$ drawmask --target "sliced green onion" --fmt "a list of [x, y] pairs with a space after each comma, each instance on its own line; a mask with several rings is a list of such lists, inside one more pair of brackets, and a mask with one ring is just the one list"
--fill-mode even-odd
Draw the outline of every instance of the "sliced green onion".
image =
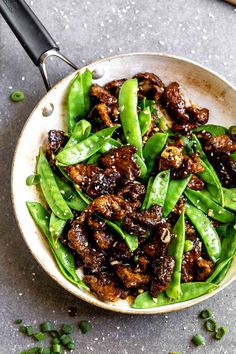
[[210, 318], [212, 315], [213, 314], [211, 310], [207, 309], [201, 311], [199, 316], [204, 319]]
[[89, 321], [84, 320], [79, 323], [79, 327], [82, 333], [85, 334], [90, 330], [90, 326], [88, 322]]
[[20, 325], [19, 330], [21, 333], [25, 333], [26, 335], [26, 326], [21, 326]]
[[206, 320], [204, 324], [206, 330], [210, 332], [215, 332], [216, 328], [216, 321], [213, 321], [215, 320], [209, 318], [209, 319]]
[[29, 186], [36, 185], [40, 183], [41, 177], [40, 175], [36, 174], [34, 175], [29, 175], [26, 179], [26, 185]]
[[38, 352], [38, 353], [43, 354], [51, 354], [51, 352], [50, 348], [40, 348]]
[[52, 341], [53, 344], [60, 344], [60, 340], [58, 338], [54, 338]]
[[42, 349], [39, 347], [33, 347], [35, 348], [31, 348], [27, 350], [21, 352], [18, 354], [32, 354], [39, 353], [39, 349], [40, 350]]
[[34, 334], [34, 338], [38, 341], [40, 341], [45, 339], [45, 336], [43, 332], [38, 332]]
[[61, 352], [61, 348], [60, 344], [53, 344], [53, 352], [56, 353], [60, 353]]
[[65, 334], [61, 336], [60, 339], [61, 343], [66, 346], [68, 343], [73, 342], [72, 338], [68, 335]]
[[55, 330], [54, 327], [53, 323], [51, 321], [47, 321], [47, 322], [42, 323], [40, 326], [42, 332], [50, 332]]
[[69, 324], [63, 324], [62, 329], [62, 330], [65, 334], [69, 334], [73, 333], [74, 329], [74, 326]]
[[215, 332], [215, 336], [214, 338], [218, 340], [221, 340], [223, 336], [224, 336], [227, 331], [228, 330], [224, 327], [221, 327], [217, 328]]
[[32, 336], [33, 334], [33, 327], [31, 326], [26, 326], [26, 333], [28, 336]]
[[190, 240], [186, 240], [184, 244], [184, 252], [188, 252], [192, 250], [193, 248], [193, 242]]
[[21, 319], [17, 319], [16, 321], [15, 319], [15, 324], [21, 324], [22, 322], [22, 320]]
[[25, 97], [23, 92], [19, 90], [16, 90], [12, 92], [10, 96], [10, 99], [14, 102], [18, 102], [23, 101]]
[[70, 342], [69, 344], [68, 342], [67, 348], [71, 350], [75, 349], [75, 345], [74, 342]]
[[205, 345], [205, 339], [202, 335], [198, 334], [196, 334], [192, 339], [192, 341], [196, 346]]

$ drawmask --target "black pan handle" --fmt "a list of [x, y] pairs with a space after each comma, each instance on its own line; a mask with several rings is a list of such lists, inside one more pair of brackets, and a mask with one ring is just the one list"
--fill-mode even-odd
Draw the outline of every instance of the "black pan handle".
[[36, 16], [31, 9], [24, 0], [0, 0], [0, 12], [30, 57], [36, 66], [40, 64], [39, 60], [42, 54], [52, 49], [59, 50], [59, 48], [56, 43], [43, 25]]

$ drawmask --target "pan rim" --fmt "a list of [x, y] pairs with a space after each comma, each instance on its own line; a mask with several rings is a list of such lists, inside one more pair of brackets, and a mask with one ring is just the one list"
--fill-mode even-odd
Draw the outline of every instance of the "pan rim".
[[74, 72], [69, 74], [53, 86], [39, 101], [33, 109], [26, 121], [21, 131], [16, 144], [13, 157], [11, 169], [11, 200], [15, 219], [21, 235], [31, 254], [44, 271], [63, 288], [78, 298], [91, 304], [103, 309], [119, 313], [127, 314], [140, 315], [150, 314], [152, 315], [178, 311], [188, 308], [208, 299], [222, 290], [233, 282], [236, 278], [236, 274], [226, 283], [220, 286], [211, 292], [202, 296], [201, 297], [184, 302], [167, 305], [166, 306], [148, 309], [122, 308], [103, 302], [96, 298], [92, 299], [86, 296], [86, 293], [79, 294], [72, 289], [68, 289], [65, 283], [58, 277], [50, 273], [41, 260], [33, 251], [26, 239], [23, 231], [21, 227], [21, 223], [16, 209], [13, 184], [16, 158], [23, 134], [28, 123], [38, 107], [48, 94], [50, 92], [55, 89], [71, 76], [72, 76], [77, 72], [98, 64], [120, 58], [134, 56], [153, 56], [174, 59], [191, 64], [211, 74], [229, 86], [232, 90], [236, 91], [236, 86], [235, 86], [222, 76], [211, 69], [190, 59], [172, 54], [155, 52], [131, 52], [133, 53], [121, 54], [97, 60], [87, 65], [82, 67]]

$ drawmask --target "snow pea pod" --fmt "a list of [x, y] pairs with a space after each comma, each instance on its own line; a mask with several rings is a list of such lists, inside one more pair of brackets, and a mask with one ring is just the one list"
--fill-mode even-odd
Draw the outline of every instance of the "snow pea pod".
[[57, 163], [64, 165], [70, 165], [78, 163], [83, 161], [87, 159], [99, 150], [107, 140], [111, 137], [114, 132], [118, 127], [118, 125], [113, 127], [103, 129], [91, 135], [85, 139], [73, 146], [67, 149], [64, 149], [58, 153], [56, 157]]
[[130, 144], [134, 146], [138, 149], [138, 154], [142, 159], [142, 137], [138, 119], [137, 106], [138, 100], [137, 96], [138, 88], [138, 79], [129, 79], [124, 82], [120, 89], [118, 100], [119, 102], [119, 109], [121, 122], [126, 141]]
[[225, 134], [228, 130], [228, 129], [222, 126], [210, 124], [206, 124], [208, 125], [202, 125], [193, 129], [194, 132], [205, 131], [211, 133], [213, 137], [223, 134]]
[[91, 124], [86, 120], [82, 119], [77, 123], [76, 124], [67, 143], [64, 147], [63, 149], [67, 149], [67, 148], [71, 147], [76, 144], [82, 140], [83, 140], [89, 136], [91, 129]]
[[51, 234], [54, 245], [54, 247], [57, 243], [59, 237], [60, 237], [63, 230], [65, 226], [67, 221], [59, 218], [52, 212], [50, 216], [49, 227], [50, 234]]
[[73, 188], [61, 178], [55, 174], [54, 174], [57, 184], [64, 199], [70, 208], [78, 211], [82, 211], [86, 206], [86, 205], [83, 200]]
[[148, 182], [145, 195], [141, 208], [141, 212], [142, 211], [147, 209], [147, 205], [149, 198], [150, 194], [154, 179], [154, 176], [151, 176], [148, 181]]
[[[221, 201], [222, 206], [224, 206], [224, 200], [223, 189], [220, 181], [213, 167], [208, 160], [205, 153], [202, 148], [201, 144], [196, 136], [193, 133], [192, 138], [194, 142], [195, 149], [199, 154], [200, 157], [203, 162], [207, 167], [207, 173], [211, 175], [211, 177], [212, 177], [210, 181], [208, 180], [207, 182], [216, 186], [219, 191], [220, 195]], [[203, 178], [204, 176], [204, 172], [203, 174], [199, 173], [198, 175]]]
[[48, 241], [56, 262], [62, 273], [67, 275], [67, 279], [78, 286], [79, 285], [87, 289], [89, 288], [81, 281], [76, 273], [74, 260], [73, 256], [68, 249], [63, 246], [59, 240], [55, 243], [53, 238], [49, 230], [49, 214], [43, 207], [40, 203], [36, 202], [26, 202], [27, 207], [34, 221], [39, 228], [41, 230]]
[[144, 136], [146, 134], [150, 127], [152, 119], [151, 116], [150, 108], [148, 107], [146, 107], [140, 112], [138, 117], [139, 121], [140, 128], [141, 132], [141, 135]]
[[175, 260], [175, 265], [173, 274], [170, 282], [168, 287], [166, 291], [167, 296], [173, 299], [179, 299], [181, 296], [181, 277], [182, 261], [184, 249], [185, 237], [185, 220], [184, 213], [183, 211], [179, 218], [174, 227], [173, 230], [174, 237], [170, 244], [168, 248], [168, 254], [169, 256], [173, 256]]
[[100, 153], [96, 153], [94, 154], [88, 159], [87, 164], [97, 164], [98, 162], [98, 160], [101, 155]]
[[156, 160], [157, 157], [165, 146], [168, 136], [168, 134], [164, 133], [156, 133], [150, 137], [144, 147], [143, 152], [144, 160], [146, 164], [147, 168], [147, 173], [146, 177], [149, 177], [154, 167]]
[[213, 272], [210, 276], [206, 281], [207, 282], [212, 283], [210, 282], [214, 282], [215, 279], [221, 272], [229, 263], [230, 262], [231, 262], [233, 257], [230, 257], [221, 261], [217, 262], [217, 264]]
[[136, 250], [138, 247], [138, 238], [137, 236], [128, 234], [128, 233], [121, 229], [118, 222], [115, 223], [109, 220], [104, 219], [107, 225], [119, 234], [124, 240], [127, 245], [132, 252]]
[[122, 146], [122, 144], [114, 139], [112, 138], [111, 138], [107, 140], [100, 149], [99, 152], [99, 153], [103, 154], [114, 148], [116, 148]]
[[197, 230], [202, 239], [207, 251], [210, 258], [215, 262], [218, 260], [221, 254], [221, 245], [219, 237], [215, 229], [210, 221], [206, 215], [200, 210], [195, 207], [191, 204], [187, 202], [185, 205], [186, 209], [186, 215]]
[[184, 179], [180, 179], [172, 180], [169, 183], [168, 187], [165, 201], [163, 209], [163, 216], [166, 218], [173, 209], [186, 188], [192, 176], [193, 175], [190, 175]]
[[78, 73], [75, 77], [70, 85], [68, 95], [67, 107], [68, 115], [68, 130], [70, 134], [76, 125], [76, 121], [85, 117], [85, 116], [90, 110], [90, 91], [92, 83], [92, 74], [87, 68], [84, 73]]
[[230, 154], [230, 156], [234, 161], [235, 163], [236, 161], [236, 151], [234, 151], [234, 152]]
[[162, 207], [163, 207], [165, 200], [167, 192], [170, 176], [170, 170], [165, 170], [167, 171], [162, 171], [158, 174], [157, 175], [153, 181], [148, 198], [145, 209], [148, 209], [154, 205], [158, 205]]
[[137, 308], [144, 309], [162, 306], [169, 305], [176, 303], [187, 301], [201, 296], [217, 288], [217, 285], [215, 284], [203, 282], [195, 282], [191, 283], [187, 283], [181, 284], [181, 290], [182, 296], [178, 299], [171, 299], [166, 296], [164, 292], [159, 295], [156, 299], [153, 299], [148, 291], [141, 294], [136, 297], [132, 306], [133, 308]]
[[[222, 250], [221, 254], [220, 261], [221, 262], [232, 257], [236, 254], [236, 232], [235, 225], [231, 225], [228, 229], [228, 235], [222, 239]], [[223, 280], [229, 269], [231, 265], [232, 261], [232, 259], [221, 272], [214, 280], [215, 283], [218, 284]]]
[[[234, 188], [229, 189], [223, 188], [224, 200], [224, 206], [228, 209], [235, 211], [236, 211], [236, 189], [232, 189]], [[207, 188], [210, 193], [212, 199], [219, 203], [220, 203], [220, 196], [218, 191], [216, 187], [212, 185], [208, 184], [207, 187]]]
[[73, 214], [65, 201], [62, 196], [54, 176], [50, 166], [43, 152], [41, 147], [37, 164], [37, 172], [41, 177], [40, 182], [40, 186], [42, 190], [44, 196], [49, 206], [56, 216], [60, 218], [65, 220], [73, 218]]
[[138, 176], [142, 179], [144, 179], [145, 178], [147, 173], [147, 169], [146, 165], [144, 161], [138, 154], [134, 154], [134, 158], [137, 165], [139, 166], [140, 170], [140, 176]]
[[231, 212], [226, 209], [225, 209], [216, 203], [211, 199], [205, 195], [205, 193], [201, 191], [197, 191], [190, 189], [187, 188], [184, 193], [191, 203], [206, 214], [214, 219], [223, 223], [230, 223], [234, 221], [235, 219], [235, 215]]

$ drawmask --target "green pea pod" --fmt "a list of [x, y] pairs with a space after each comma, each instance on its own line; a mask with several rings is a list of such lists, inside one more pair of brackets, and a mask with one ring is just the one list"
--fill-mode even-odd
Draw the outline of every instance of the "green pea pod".
[[[221, 205], [224, 206], [224, 200], [223, 189], [220, 181], [213, 167], [208, 160], [205, 153], [202, 148], [201, 144], [196, 136], [193, 133], [192, 138], [193, 142], [194, 141], [195, 150], [199, 153], [200, 157], [203, 162], [207, 167], [207, 173], [212, 175], [210, 176], [212, 177], [210, 183], [208, 180], [207, 182], [216, 186], [219, 191], [221, 200]], [[198, 175], [203, 178], [204, 174], [199, 173]]]
[[145, 108], [149, 107], [151, 113], [153, 113], [155, 109], [156, 105], [155, 100], [148, 100], [145, 96], [139, 103], [139, 108], [142, 110], [146, 109]]
[[100, 149], [99, 152], [99, 153], [103, 154], [114, 148], [116, 148], [122, 146], [122, 144], [114, 139], [112, 138], [111, 138], [107, 140]]
[[172, 180], [169, 183], [168, 187], [165, 201], [163, 209], [163, 217], [167, 217], [169, 214], [174, 208], [179, 199], [182, 195], [188, 184], [192, 176], [193, 175], [190, 175], [184, 179], [180, 179]]
[[89, 203], [93, 200], [89, 197], [84, 195], [84, 192], [83, 194], [79, 186], [74, 183], [74, 187], [76, 191], [80, 197], [84, 202], [86, 205], [91, 204]]
[[218, 260], [221, 254], [221, 245], [219, 237], [215, 229], [210, 221], [206, 215], [200, 210], [195, 207], [191, 204], [187, 202], [185, 205], [186, 209], [186, 215], [197, 230], [202, 239], [207, 251], [210, 258], [215, 262]]
[[84, 73], [78, 73], [75, 77], [70, 85], [68, 95], [68, 100], [67, 104], [68, 108], [68, 130], [71, 134], [76, 124], [76, 120], [83, 119], [90, 110], [90, 91], [92, 83], [92, 74], [87, 68]]
[[138, 117], [139, 121], [140, 128], [141, 132], [141, 135], [144, 136], [146, 134], [150, 127], [152, 121], [150, 109], [151, 108], [147, 107], [140, 112]]
[[139, 166], [140, 170], [140, 176], [138, 176], [142, 179], [144, 179], [145, 178], [147, 173], [147, 169], [146, 165], [144, 161], [138, 154], [134, 154], [134, 158], [137, 165]]
[[157, 175], [153, 181], [150, 191], [148, 199], [146, 205], [146, 209], [148, 209], [154, 205], [158, 205], [162, 207], [163, 207], [166, 197], [169, 182], [170, 176], [170, 170], [165, 170], [167, 171], [162, 171], [158, 174]]
[[138, 238], [137, 236], [128, 234], [128, 233], [121, 229], [117, 222], [115, 223], [109, 220], [106, 220], [104, 219], [107, 225], [119, 234], [123, 239], [129, 248], [132, 252], [135, 251], [138, 247]]
[[67, 279], [73, 283], [81, 286], [88, 290], [88, 287], [81, 281], [76, 273], [74, 259], [72, 255], [69, 250], [62, 245], [58, 239], [56, 246], [52, 236], [49, 230], [49, 214], [43, 207], [40, 203], [36, 202], [26, 202], [27, 207], [34, 221], [39, 228], [41, 230], [48, 241], [52, 252], [60, 270], [64, 269], [63, 270], [63, 274], [67, 274]]
[[200, 158], [201, 162], [202, 167], [203, 165], [204, 171], [197, 174], [202, 180], [210, 184], [215, 184], [214, 178], [212, 177], [212, 173], [208, 166], [207, 166]]
[[129, 79], [124, 82], [120, 89], [118, 100], [119, 102], [119, 109], [121, 122], [125, 137], [126, 141], [130, 144], [134, 146], [138, 149], [138, 154], [142, 159], [142, 137], [139, 124], [137, 109], [137, 105], [138, 101], [137, 97], [138, 87], [138, 79]]
[[234, 160], [232, 161], [236, 162], [236, 151], [234, 151], [234, 152], [230, 154], [230, 157]]
[[187, 198], [189, 199], [192, 204], [209, 216], [214, 219], [223, 223], [230, 223], [234, 221], [235, 220], [235, 216], [233, 213], [222, 207], [209, 198], [201, 191], [197, 191], [190, 189], [187, 188], [184, 193]]
[[209, 283], [214, 282], [215, 279], [221, 272], [229, 263], [230, 262], [232, 261], [233, 257], [230, 257], [221, 261], [217, 262], [217, 264], [213, 272], [210, 276], [210, 277], [205, 281]]
[[219, 135], [227, 133], [228, 129], [222, 126], [210, 124], [206, 124], [208, 125], [202, 125], [198, 127], [193, 129], [194, 132], [205, 131], [211, 133], [214, 137]]
[[163, 149], [166, 143], [168, 136], [168, 134], [164, 133], [156, 133], [150, 137], [144, 147], [143, 152], [144, 158], [147, 168], [147, 176], [145, 177], [149, 177], [155, 165], [156, 159], [157, 157]]
[[215, 284], [203, 282], [194, 282], [192, 283], [187, 283], [181, 284], [181, 290], [182, 296], [178, 299], [171, 299], [166, 296], [164, 292], [159, 295], [156, 299], [153, 299], [148, 291], [141, 294], [136, 297], [132, 306], [134, 308], [138, 308], [143, 309], [152, 308], [156, 307], [169, 305], [186, 301], [194, 299], [203, 295], [217, 288], [217, 285]]
[[225, 224], [221, 224], [218, 226], [216, 228], [217, 233], [222, 237], [227, 237], [229, 234], [229, 230], [232, 224], [226, 223]]
[[87, 138], [83, 140], [75, 145], [67, 149], [60, 151], [56, 157], [57, 163], [61, 164], [65, 166], [74, 164], [79, 163], [87, 159], [99, 150], [107, 140], [111, 137], [114, 132], [118, 127], [118, 125], [113, 127], [103, 129], [91, 135]]
[[83, 200], [73, 188], [61, 178], [55, 174], [54, 174], [57, 184], [64, 199], [70, 208], [75, 210], [78, 211], [83, 211], [86, 206], [85, 202]]
[[73, 146], [79, 142], [83, 140], [89, 136], [91, 129], [91, 124], [86, 120], [82, 119], [77, 123], [76, 124], [69, 139], [67, 143], [64, 147], [63, 149], [65, 149], [69, 148]]
[[41, 147], [37, 164], [37, 172], [41, 177], [40, 182], [40, 186], [42, 190], [44, 196], [49, 206], [55, 215], [60, 218], [65, 220], [73, 218], [73, 214], [65, 201], [62, 196], [54, 176], [50, 166], [43, 152]]
[[175, 265], [173, 274], [170, 282], [168, 287], [166, 291], [167, 296], [173, 299], [179, 299], [181, 296], [181, 276], [182, 262], [184, 250], [185, 236], [185, 222], [184, 211], [180, 216], [173, 229], [174, 238], [173, 239], [170, 244], [168, 248], [168, 254], [169, 256], [173, 256], [175, 260]]
[[[236, 211], [236, 190], [232, 189], [234, 188], [229, 189], [223, 188], [224, 200], [224, 204], [226, 208], [231, 210]], [[219, 203], [220, 203], [220, 196], [218, 191], [216, 187], [212, 185], [208, 184], [210, 185], [207, 185], [207, 188], [210, 193], [212, 199]]]
[[95, 164], [95, 166], [98, 162], [98, 158], [99, 159], [101, 155], [100, 153], [96, 153], [94, 154], [88, 159], [87, 164]]
[[63, 230], [65, 226], [67, 221], [59, 218], [53, 213], [51, 213], [49, 224], [49, 230], [51, 234], [54, 244], [55, 246], [57, 242], [59, 237], [60, 237]]
[[154, 178], [155, 177], [151, 176], [148, 181], [148, 182], [145, 195], [141, 208], [141, 211], [146, 210], [147, 210], [147, 205], [149, 198], [151, 190], [153, 184]]
[[[232, 257], [236, 254], [236, 232], [235, 225], [231, 225], [228, 229], [228, 233], [227, 237], [224, 237], [222, 241], [222, 250], [220, 260], [220, 262], [224, 262], [223, 261]], [[214, 282], [218, 284], [223, 280], [229, 269], [231, 265], [232, 261], [232, 259], [221, 272], [214, 280]]]

